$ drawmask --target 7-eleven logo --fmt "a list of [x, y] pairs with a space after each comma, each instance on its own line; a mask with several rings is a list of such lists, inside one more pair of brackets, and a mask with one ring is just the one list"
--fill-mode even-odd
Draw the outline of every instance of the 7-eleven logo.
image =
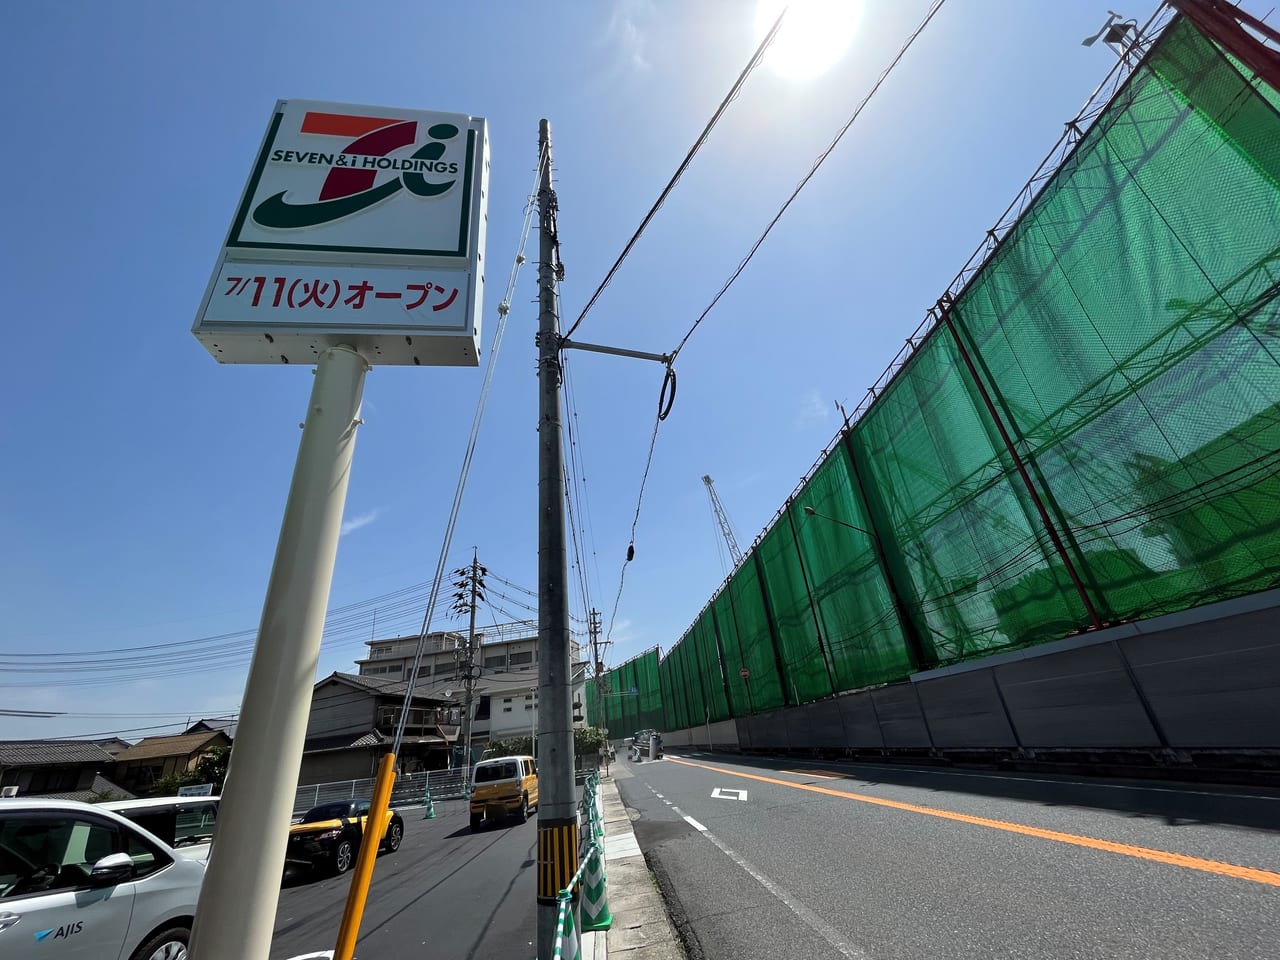
[[[402, 188], [419, 197], [437, 197], [451, 190], [457, 178], [441, 182], [427, 181], [425, 174], [457, 174], [458, 163], [442, 161], [447, 143], [461, 132], [453, 123], [438, 123], [427, 128], [428, 141], [408, 158], [390, 158], [389, 153], [412, 146], [417, 140], [418, 122], [403, 120], [308, 111], [304, 115], [299, 133], [319, 137], [349, 139], [348, 143], [336, 150], [304, 152], [278, 149], [272, 151], [271, 161], [326, 166], [330, 168], [315, 202], [292, 203], [285, 200], [286, 190], [266, 198], [253, 209], [252, 220], [261, 226], [282, 229], [308, 227], [323, 224], [360, 212], [398, 193]], [[379, 171], [397, 170], [401, 175], [374, 186]]]

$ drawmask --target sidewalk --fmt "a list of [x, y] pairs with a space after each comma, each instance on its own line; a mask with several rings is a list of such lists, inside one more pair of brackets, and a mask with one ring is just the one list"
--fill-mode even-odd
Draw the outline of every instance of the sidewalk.
[[601, 780], [599, 792], [605, 829], [605, 862], [607, 898], [614, 922], [608, 932], [583, 933], [581, 957], [585, 960], [604, 960], [611, 955], [617, 960], [684, 960], [684, 953], [667, 913], [665, 904], [652, 878], [631, 826], [631, 821], [621, 800], [614, 780], [610, 777]]

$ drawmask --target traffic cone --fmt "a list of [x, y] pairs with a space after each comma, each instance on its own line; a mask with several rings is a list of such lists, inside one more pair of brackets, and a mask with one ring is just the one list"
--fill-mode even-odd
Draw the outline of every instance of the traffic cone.
[[607, 902], [606, 889], [606, 878], [600, 845], [597, 843], [592, 846], [582, 880], [581, 927], [583, 932], [607, 930], [611, 927], [613, 918]]
[[424, 819], [432, 819], [436, 818], [434, 807], [429, 788], [428, 788], [426, 792], [424, 801], [425, 811]]

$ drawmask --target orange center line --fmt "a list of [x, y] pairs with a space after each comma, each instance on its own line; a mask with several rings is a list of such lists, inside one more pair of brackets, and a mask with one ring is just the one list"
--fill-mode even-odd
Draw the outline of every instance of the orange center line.
[[842, 791], [820, 786], [800, 783], [683, 760], [668, 755], [668, 761], [732, 776], [879, 806], [1053, 841], [1243, 880], [1280, 887], [1280, 873], [1149, 848], [970, 815], [948, 810]]

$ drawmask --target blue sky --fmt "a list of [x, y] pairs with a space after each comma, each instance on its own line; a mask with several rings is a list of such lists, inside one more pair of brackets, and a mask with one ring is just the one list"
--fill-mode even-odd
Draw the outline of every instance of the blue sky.
[[[217, 366], [189, 330], [275, 100], [292, 97], [470, 113], [488, 119], [492, 152], [485, 360], [534, 169], [539, 117], [552, 120], [568, 321], [575, 317], [756, 46], [753, 1], [620, 0], [614, 3], [341, 4], [334, 2], [191, 5], [51, 2], [14, 7], [1, 40], [0, 83], [11, 146], [0, 155], [8, 196], [0, 252], [8, 335], [0, 487], [0, 655], [87, 652], [49, 673], [0, 668], [0, 707], [65, 712], [53, 721], [0, 718], [0, 738], [126, 731], [132, 738], [236, 707], [244, 684], [249, 638], [212, 639], [256, 628], [311, 380], [303, 367]], [[680, 357], [677, 405], [662, 427], [608, 661], [676, 642], [726, 575], [701, 475], [710, 473], [744, 547], [761, 531], [837, 430], [833, 400], [855, 406], [1114, 62], [1109, 49], [1079, 44], [1105, 20], [1108, 0], [955, 0], [940, 13]], [[852, 44], [828, 73], [805, 81], [757, 70], [578, 334], [582, 339], [659, 352], [671, 350], [923, 15], [927, 0], [866, 0]], [[483, 369], [383, 367], [370, 373], [330, 609], [404, 591], [334, 619], [319, 671], [350, 670], [369, 636], [415, 631], [423, 613], [413, 590], [433, 572]], [[473, 545], [496, 576], [536, 589], [535, 289], [533, 255], [520, 281], [450, 560], [466, 563]], [[589, 600], [610, 620], [661, 381], [661, 368], [637, 361], [574, 353], [569, 359], [586, 491]], [[105, 672], [93, 652], [168, 643], [182, 658]], [[519, 589], [499, 585], [480, 622], [526, 615]], [[1124, 10], [1144, 21], [1154, 4]]]

